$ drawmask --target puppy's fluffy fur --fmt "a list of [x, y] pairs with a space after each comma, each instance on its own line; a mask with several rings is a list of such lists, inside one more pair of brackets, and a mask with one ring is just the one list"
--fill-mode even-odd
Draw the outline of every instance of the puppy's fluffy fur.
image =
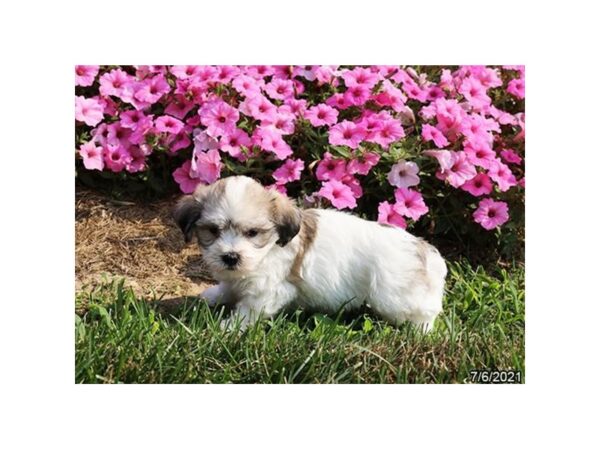
[[233, 315], [224, 325], [229, 327], [238, 322], [244, 327], [261, 317], [271, 317], [292, 302], [324, 312], [335, 312], [342, 308], [356, 308], [366, 303], [381, 317], [395, 325], [407, 320], [429, 331], [441, 309], [446, 266], [438, 251], [426, 242], [401, 229], [381, 225], [339, 211], [316, 209], [299, 210], [289, 199], [275, 191], [267, 190], [249, 177], [228, 177], [208, 186], [199, 186], [193, 195], [184, 196], [177, 205], [174, 215], [187, 240], [197, 237], [204, 261], [219, 284], [200, 294], [212, 304], [229, 303], [233, 305]]

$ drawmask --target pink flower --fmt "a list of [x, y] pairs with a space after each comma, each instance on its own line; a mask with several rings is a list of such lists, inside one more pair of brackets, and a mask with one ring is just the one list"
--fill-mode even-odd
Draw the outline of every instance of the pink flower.
[[160, 117], [156, 119], [155, 124], [156, 130], [159, 132], [163, 132], [172, 134], [176, 134], [180, 132], [184, 126], [183, 122], [173, 117], [165, 115]]
[[378, 209], [378, 217], [377, 221], [382, 224], [387, 224], [395, 226], [400, 228], [405, 229], [407, 224], [405, 220], [399, 212], [395, 209], [395, 205], [391, 205], [389, 202], [385, 201], [379, 204]]
[[102, 147], [97, 147], [93, 141], [91, 141], [84, 144], [80, 147], [79, 152], [83, 160], [84, 167], [89, 170], [103, 170], [104, 166], [103, 153]]
[[364, 85], [358, 85], [350, 86], [344, 93], [344, 100], [347, 105], [358, 106], [365, 104], [370, 97], [371, 93], [370, 89]]
[[339, 180], [350, 188], [352, 193], [355, 198], [359, 198], [363, 195], [363, 191], [359, 181], [351, 174], [347, 173]]
[[436, 118], [438, 122], [436, 127], [450, 140], [454, 141], [463, 128], [463, 122], [466, 118], [467, 114], [463, 108], [458, 103], [455, 99], [448, 100], [444, 99], [438, 99], [434, 102]]
[[164, 112], [181, 120], [185, 117], [190, 110], [195, 106], [193, 102], [189, 101], [182, 95], [175, 95], [166, 107]]
[[178, 183], [182, 192], [188, 194], [192, 193], [201, 182], [197, 176], [191, 176], [191, 161], [188, 160], [184, 162], [182, 166], [177, 169], [173, 172], [173, 176], [174, 180]]
[[378, 73], [380, 77], [384, 77], [387, 78], [393, 75], [398, 70], [398, 66], [382, 65], [378, 65], [376, 66], [372, 66], [371, 69]]
[[506, 165], [499, 161], [495, 161], [490, 167], [488, 171], [488, 174], [491, 179], [498, 184], [498, 189], [502, 192], [506, 191], [517, 184], [517, 181], [514, 175], [511, 171]]
[[278, 108], [278, 112], [270, 117], [266, 118], [262, 121], [261, 126], [265, 127], [269, 127], [273, 129], [277, 132], [282, 135], [286, 135], [294, 133], [295, 127], [295, 116], [290, 112], [288, 107], [283, 106]]
[[277, 112], [277, 107], [261, 94], [256, 96], [246, 98], [239, 106], [239, 111], [246, 115], [262, 121], [263, 120], [272, 118]]
[[403, 84], [402, 87], [404, 91], [410, 99], [411, 98], [417, 100], [424, 103], [427, 99], [427, 90], [422, 88], [410, 79], [406, 79]]
[[304, 161], [300, 159], [296, 160], [292, 159], [287, 159], [285, 163], [273, 172], [273, 177], [276, 181], [276, 184], [284, 184], [295, 181], [299, 180], [301, 177], [301, 173], [305, 166]]
[[146, 158], [146, 154], [144, 150], [140, 147], [135, 145], [131, 145], [128, 149], [129, 154], [131, 155], [132, 159], [126, 166], [126, 170], [130, 173], [136, 173], [142, 171], [146, 168], [145, 162]]
[[219, 179], [221, 170], [221, 158], [218, 150], [210, 150], [208, 151], [194, 151], [191, 163], [190, 176], [199, 178], [204, 183], [210, 184]]
[[451, 152], [447, 150], [427, 150], [423, 152], [424, 155], [434, 157], [438, 160], [439, 165], [442, 172], [449, 170], [452, 165], [453, 157]]
[[92, 85], [99, 71], [99, 66], [95, 65], [75, 65], [75, 86], [81, 86], [86, 87]]
[[466, 181], [474, 177], [477, 173], [475, 167], [467, 161], [465, 152], [456, 152], [444, 150], [427, 150], [422, 153], [426, 155], [435, 157], [440, 165], [440, 171], [435, 175], [442, 180], [446, 180], [454, 187], [458, 188]]
[[114, 69], [109, 72], [103, 74], [99, 79], [100, 83], [99, 91], [101, 95], [106, 97], [110, 95], [121, 97], [124, 89], [131, 81], [131, 77], [127, 73], [120, 69]]
[[162, 74], [154, 76], [155, 77], [143, 81], [140, 88], [135, 92], [134, 97], [138, 100], [150, 104], [150, 105], [155, 103], [164, 95], [168, 93], [171, 89], [164, 76]]
[[325, 104], [319, 104], [312, 107], [307, 110], [304, 116], [313, 126], [333, 125], [337, 122], [338, 114], [339, 114], [337, 110]]
[[347, 167], [348, 173], [353, 174], [367, 175], [374, 166], [378, 163], [380, 159], [380, 155], [376, 153], [368, 152], [363, 154], [360, 158], [353, 159], [348, 163]]
[[516, 121], [515, 117], [511, 114], [501, 110], [492, 105], [484, 111], [484, 112], [494, 118], [501, 125], [515, 125]]
[[292, 77], [294, 78], [298, 77], [302, 77], [309, 81], [313, 81], [317, 78], [315, 76], [315, 72], [316, 66], [293, 66], [292, 73]]
[[474, 221], [480, 224], [485, 230], [491, 230], [498, 227], [507, 222], [509, 218], [508, 205], [504, 202], [497, 202], [489, 198], [487, 198], [480, 201], [479, 206], [473, 214]]
[[273, 74], [274, 70], [272, 66], [262, 65], [257, 65], [253, 66], [246, 66], [246, 73], [247, 75], [257, 79], [261, 79]]
[[111, 171], [116, 172], [121, 172], [130, 162], [131, 164], [133, 158], [125, 148], [119, 145], [109, 145], [104, 148], [104, 153], [103, 155], [105, 164]]
[[345, 85], [349, 88], [357, 86], [362, 86], [369, 90], [372, 89], [379, 80], [379, 76], [377, 73], [373, 72], [366, 68], [361, 67], [357, 67], [351, 70], [347, 70], [343, 72], [342, 77], [344, 79]]
[[419, 192], [405, 188], [399, 188], [395, 190], [395, 200], [396, 198], [395, 210], [403, 215], [411, 218], [416, 221], [423, 215], [430, 211], [424, 202], [422, 195]]
[[500, 132], [500, 128], [497, 122], [493, 119], [485, 117], [479, 114], [471, 114], [464, 117], [460, 125], [460, 131], [467, 139], [472, 140], [478, 139], [487, 140], [491, 140], [491, 136], [489, 132], [492, 131]]
[[387, 149], [390, 144], [397, 141], [405, 136], [404, 130], [401, 124], [398, 120], [392, 119], [383, 122], [379, 130], [375, 134], [372, 141], [381, 145], [382, 147]]
[[76, 120], [84, 123], [90, 126], [95, 126], [103, 120], [103, 108], [99, 101], [95, 99], [90, 99], [80, 96], [76, 96], [75, 101], [75, 116]]
[[[136, 127], [130, 135], [127, 134], [127, 131], [131, 132], [131, 129], [127, 129], [120, 121], [119, 129], [113, 134], [118, 135], [122, 135], [124, 139], [122, 140], [127, 141], [123, 145], [135, 144], [140, 145], [145, 143], [147, 135], [154, 133], [153, 121], [151, 117], [146, 117], [144, 120], [140, 121]], [[113, 139], [112, 138], [113, 132], [109, 126], [109, 138]]]
[[102, 123], [91, 131], [92, 139], [94, 142], [98, 143], [102, 146], [108, 145], [108, 134], [109, 132], [107, 123]]
[[389, 183], [393, 186], [401, 188], [405, 188], [419, 184], [420, 180], [418, 175], [419, 167], [413, 162], [408, 162], [401, 160], [392, 166], [390, 171], [387, 176]]
[[184, 129], [179, 133], [174, 135], [172, 134], [168, 136], [167, 140], [168, 150], [173, 153], [190, 146], [192, 142], [189, 136], [189, 132]]
[[250, 138], [246, 132], [238, 128], [236, 128], [232, 133], [222, 136], [220, 140], [220, 147], [221, 151], [223, 151], [240, 160], [245, 160], [246, 158], [242, 150], [242, 146], [248, 149], [251, 147], [252, 143]]
[[284, 101], [286, 105], [290, 108], [290, 112], [296, 116], [304, 116], [307, 109], [307, 100], [300, 100], [293, 98], [289, 98]]
[[219, 142], [215, 139], [209, 136], [206, 131], [198, 128], [193, 130], [193, 135], [194, 151], [203, 151], [215, 149], [219, 149]]
[[253, 143], [258, 146], [267, 151], [274, 153], [278, 159], [283, 160], [291, 156], [293, 152], [291, 148], [283, 139], [280, 133], [279, 133], [272, 128], [258, 126], [253, 135]]
[[340, 109], [345, 109], [351, 106], [346, 100], [346, 97], [341, 93], [336, 93], [329, 97], [325, 102], [327, 105], [342, 110]]
[[271, 98], [281, 100], [294, 96], [294, 83], [290, 80], [274, 79], [265, 86], [265, 91]]
[[273, 190], [278, 192], [282, 194], [287, 196], [287, 190], [285, 185], [283, 184], [279, 184], [275, 183], [264, 187], [269, 190]]
[[98, 101], [102, 107], [105, 115], [115, 116], [119, 114], [118, 108], [119, 110], [119, 105], [110, 97], [103, 97], [98, 95], [90, 98]]
[[390, 119], [391, 117], [388, 112], [382, 111], [377, 114], [367, 109], [356, 123], [356, 124], [364, 129], [366, 133], [365, 140], [370, 142], [374, 142], [374, 140], [377, 136], [377, 134], [382, 127], [385, 121]]
[[448, 92], [453, 93], [455, 92], [454, 80], [449, 69], [443, 69], [440, 78], [440, 83], [438, 84], [440, 88]]
[[353, 149], [356, 149], [362, 141], [366, 135], [365, 131], [362, 127], [358, 126], [352, 122], [346, 120], [334, 126], [329, 129], [329, 143], [332, 145], [345, 145]]
[[243, 74], [238, 76], [234, 79], [232, 84], [235, 89], [241, 94], [247, 97], [252, 97], [256, 95], [260, 95], [261, 90], [264, 86], [264, 80], [260, 79], [258, 80], [252, 77]]
[[207, 127], [207, 134], [213, 137], [218, 137], [230, 133], [236, 128], [236, 124], [239, 119], [239, 111], [220, 99], [205, 104], [201, 107], [198, 113], [201, 119], [201, 123]]
[[507, 162], [508, 163], [521, 164], [522, 160], [522, 158], [516, 153], [512, 150], [507, 149], [501, 151], [500, 154], [503, 160]]
[[430, 86], [428, 90], [427, 91], [426, 100], [431, 101], [433, 101], [439, 98], [444, 98], [445, 94], [443, 90], [437, 86]]
[[477, 139], [473, 141], [469, 140], [464, 143], [464, 151], [469, 162], [475, 165], [488, 169], [495, 160], [496, 158], [496, 153], [490, 148], [490, 144], [486, 141], [482, 139]]
[[152, 124], [152, 119], [146, 116], [143, 112], [136, 110], [129, 110], [121, 112], [120, 117], [120, 121], [122, 126], [133, 130], [137, 129], [142, 124], [148, 124], [148, 120], [151, 126]]
[[189, 65], [175, 65], [170, 68], [170, 71], [176, 78], [181, 79], [195, 78], [200, 74], [201, 70], [201, 66]]
[[240, 73], [240, 69], [236, 66], [225, 65], [217, 66], [216, 82], [217, 81], [223, 84], [227, 84]]
[[487, 96], [486, 89], [481, 83], [480, 81], [472, 77], [468, 77], [464, 79], [459, 88], [459, 91], [472, 106], [477, 109], [483, 108], [485, 106], [490, 104], [491, 100], [489, 96]]
[[491, 88], [498, 87], [502, 85], [502, 81], [498, 73], [497, 69], [488, 68], [484, 66], [479, 66], [477, 71], [472, 71], [474, 77], [476, 77], [485, 88]]
[[381, 91], [375, 97], [375, 102], [381, 106], [387, 106], [391, 107], [394, 111], [399, 112], [403, 111], [406, 108], [405, 103], [407, 99], [406, 95], [398, 88], [392, 84], [389, 80], [383, 80]]
[[453, 187], [458, 188], [468, 180], [474, 177], [477, 173], [475, 167], [468, 161], [464, 152], [451, 152], [451, 165], [446, 174], [445, 178]]
[[122, 126], [120, 122], [115, 122], [108, 125], [107, 143], [110, 145], [121, 146], [124, 148], [128, 148], [130, 144], [130, 139], [132, 132], [131, 130]]
[[465, 182], [460, 188], [466, 191], [475, 196], [487, 195], [491, 193], [493, 188], [492, 183], [487, 175], [483, 173], [478, 173], [475, 177]]
[[318, 180], [323, 181], [335, 179], [336, 180], [340, 180], [346, 173], [346, 162], [342, 159], [333, 159], [331, 154], [328, 152], [326, 152], [322, 161], [318, 164], [316, 172], [316, 176]]
[[435, 127], [428, 124], [424, 124], [422, 128], [422, 137], [425, 142], [433, 141], [437, 148], [443, 148], [448, 145], [448, 141], [442, 132]]
[[322, 188], [318, 191], [318, 195], [329, 200], [334, 207], [338, 209], [342, 209], [347, 207], [351, 209], [355, 208], [357, 205], [356, 200], [349, 186], [337, 180], [329, 180], [331, 181], [324, 182]]
[[510, 81], [508, 84], [506, 91], [514, 96], [519, 99], [523, 99], [525, 96], [525, 82], [524, 78], [518, 78]]
[[334, 77], [338, 75], [337, 70], [339, 66], [332, 65], [334, 66], [319, 66], [314, 70], [314, 74], [317, 81], [319, 85], [330, 84], [334, 82]]

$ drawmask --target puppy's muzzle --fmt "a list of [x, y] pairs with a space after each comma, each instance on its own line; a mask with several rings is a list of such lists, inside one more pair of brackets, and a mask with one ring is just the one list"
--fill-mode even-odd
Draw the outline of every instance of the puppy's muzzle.
[[222, 255], [221, 258], [223, 262], [227, 267], [230, 270], [234, 269], [239, 263], [241, 258], [239, 254], [234, 252], [230, 252]]

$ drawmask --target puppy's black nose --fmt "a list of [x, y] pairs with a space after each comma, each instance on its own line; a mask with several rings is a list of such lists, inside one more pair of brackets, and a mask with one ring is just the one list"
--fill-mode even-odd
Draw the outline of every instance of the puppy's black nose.
[[232, 268], [238, 264], [240, 259], [240, 255], [237, 253], [231, 252], [221, 256], [222, 261], [230, 268]]

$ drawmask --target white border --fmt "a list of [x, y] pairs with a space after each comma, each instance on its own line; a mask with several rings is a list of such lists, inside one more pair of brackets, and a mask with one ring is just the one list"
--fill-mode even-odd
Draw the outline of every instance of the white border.
[[[597, 51], [590, 43], [599, 41], [594, 12], [572, 1], [572, 10], [554, 4], [507, 0], [488, 4], [478, 1], [370, 2], [252, 2], [112, 1], [69, 4], [42, 2], [2, 8], [6, 25], [3, 29], [2, 106], [4, 170], [2, 181], [4, 204], [2, 247], [6, 267], [1, 332], [3, 430], [0, 440], [3, 448], [59, 447], [64, 448], [179, 448], [193, 446], [284, 448], [329, 447], [378, 448], [386, 444], [444, 448], [487, 447], [589, 446], [596, 423], [586, 406], [596, 401], [598, 293], [593, 288], [598, 264], [590, 259], [598, 249], [598, 232], [593, 195], [597, 178], [585, 169], [597, 167]], [[386, 64], [526, 63], [527, 74], [527, 385], [517, 386], [74, 386], [73, 348], [74, 231], [73, 226], [73, 64], [78, 63], [293, 63], [341, 63]]]

